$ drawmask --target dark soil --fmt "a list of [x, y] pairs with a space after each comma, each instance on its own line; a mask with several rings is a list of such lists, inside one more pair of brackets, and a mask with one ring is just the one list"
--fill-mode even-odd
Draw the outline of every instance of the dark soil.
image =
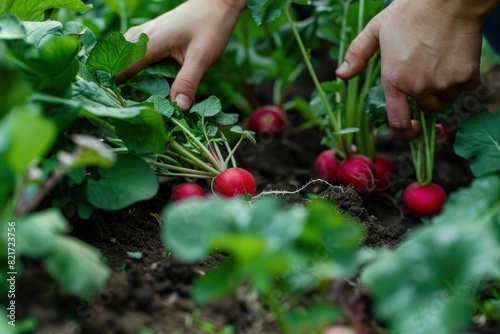
[[[108, 284], [94, 300], [80, 301], [65, 292], [45, 271], [40, 262], [24, 259], [25, 270], [18, 291], [17, 307], [18, 319], [37, 318], [38, 324], [33, 333], [55, 334], [70, 333], [107, 334], [167, 333], [207, 333], [200, 329], [201, 323], [208, 322], [220, 328], [226, 325], [234, 326], [236, 333], [280, 333], [273, 320], [253, 293], [243, 286], [230, 296], [207, 306], [196, 306], [190, 298], [193, 282], [223, 258], [215, 254], [204, 262], [194, 265], [185, 265], [171, 258], [159, 238], [160, 212], [169, 199], [170, 191], [169, 185], [163, 185], [155, 198], [118, 212], [96, 211], [89, 220], [74, 220], [72, 234], [99, 249], [104, 259], [114, 272]], [[420, 223], [420, 219], [406, 212], [400, 201], [402, 191], [414, 178], [407, 145], [396, 141], [390, 136], [380, 141], [379, 151], [389, 156], [397, 166], [394, 187], [387, 192], [375, 193], [362, 198], [349, 188], [329, 188], [321, 182], [314, 182], [301, 191], [283, 197], [285, 205], [304, 202], [309, 193], [319, 194], [333, 201], [338, 209], [359, 218], [366, 230], [367, 236], [364, 245], [368, 247], [393, 247], [403, 240], [406, 232]], [[313, 169], [314, 158], [322, 149], [319, 145], [321, 135], [317, 130], [297, 131], [292, 129], [282, 138], [261, 138], [255, 146], [247, 145], [240, 150], [239, 165], [252, 172], [256, 179], [259, 191], [272, 190], [297, 190], [314, 178]], [[436, 157], [435, 182], [442, 185], [448, 193], [468, 184], [471, 179], [467, 163], [453, 154], [451, 143], [443, 143]], [[142, 252], [143, 258], [139, 260], [130, 258], [126, 253], [131, 251]], [[494, 328], [481, 333], [499, 333], [500, 329]], [[299, 119], [290, 114], [293, 123], [300, 123]]]

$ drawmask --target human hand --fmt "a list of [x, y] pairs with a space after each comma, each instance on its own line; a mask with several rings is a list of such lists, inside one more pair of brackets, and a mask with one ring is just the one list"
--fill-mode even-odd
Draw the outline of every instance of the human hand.
[[[439, 110], [441, 101], [452, 101], [458, 97], [463, 90], [472, 90], [480, 83], [479, 72], [483, 20], [490, 8], [480, 8], [479, 3], [471, 0], [456, 0], [452, 1], [442, 0], [397, 0], [372, 19], [362, 32], [351, 44], [345, 57], [345, 62], [337, 70], [337, 76], [343, 79], [349, 79], [359, 74], [376, 51], [380, 48], [382, 67], [382, 84], [386, 97], [388, 121], [396, 137], [407, 142], [415, 138], [420, 129], [420, 122], [411, 119], [410, 109], [407, 96], [412, 96], [421, 110], [430, 112]], [[485, 0], [481, 3], [493, 6], [498, 0]]]
[[133, 76], [142, 69], [167, 57], [171, 57], [181, 64], [181, 68], [171, 87], [170, 98], [176, 101], [182, 110], [188, 110], [194, 98], [200, 80], [209, 67], [220, 57], [226, 46], [241, 12], [246, 4], [246, 0], [189, 0], [170, 11], [158, 17], [139, 26], [130, 28], [125, 35], [126, 39], [131, 40], [137, 39], [142, 32], [149, 36], [148, 48], [145, 56], [127, 69], [117, 75], [117, 82], [120, 83]]

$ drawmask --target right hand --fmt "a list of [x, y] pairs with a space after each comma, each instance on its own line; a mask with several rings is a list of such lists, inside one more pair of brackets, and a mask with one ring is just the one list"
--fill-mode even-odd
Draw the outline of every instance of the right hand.
[[243, 0], [189, 0], [170, 11], [141, 25], [130, 28], [125, 34], [126, 40], [136, 40], [143, 32], [149, 37], [148, 48], [145, 56], [125, 70], [117, 75], [117, 83], [121, 83], [134, 75], [144, 68], [165, 58], [170, 57], [176, 60], [182, 66], [172, 85], [170, 95], [171, 100], [175, 100], [183, 111], [188, 110], [194, 98], [197, 88], [202, 77], [207, 70], [222, 54], [228, 42], [240, 14], [247, 2]]
[[381, 73], [384, 92], [386, 96], [388, 121], [396, 137], [407, 142], [415, 138], [420, 128], [420, 122], [411, 119], [410, 109], [407, 97], [412, 96], [421, 110], [432, 112], [437, 111], [440, 107], [441, 101], [453, 101], [464, 90], [472, 90], [480, 83], [479, 72], [483, 20], [487, 13], [498, 0], [483, 0], [484, 10], [479, 4], [478, 0], [397, 0], [370, 21], [366, 27], [351, 44], [346, 55], [344, 64], [337, 71], [337, 76], [344, 79], [349, 79], [359, 74], [376, 51], [380, 48], [382, 65]]

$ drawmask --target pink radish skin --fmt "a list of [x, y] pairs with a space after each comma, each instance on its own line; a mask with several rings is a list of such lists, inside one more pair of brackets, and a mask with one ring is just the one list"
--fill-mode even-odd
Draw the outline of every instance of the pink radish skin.
[[174, 187], [172, 192], [171, 199], [173, 201], [179, 201], [191, 198], [201, 198], [205, 197], [205, 193], [202, 187], [194, 183], [185, 182], [187, 183], [182, 183]]
[[387, 157], [382, 155], [374, 158], [373, 163], [375, 170], [376, 184], [376, 188], [382, 190], [388, 188], [392, 182], [394, 178], [394, 166], [391, 160]]
[[326, 150], [319, 154], [315, 161], [315, 170], [317, 175], [322, 179], [326, 181], [331, 184], [338, 184], [338, 170], [339, 164], [336, 160], [336, 152], [332, 150]]
[[375, 168], [372, 162], [366, 157], [362, 155], [353, 155], [346, 159], [339, 165], [338, 172], [338, 179], [341, 185], [346, 186], [352, 184], [358, 193], [363, 193], [375, 190]]
[[264, 134], [271, 135], [282, 133], [286, 126], [286, 119], [285, 115], [281, 109], [275, 106], [270, 105], [266, 105], [259, 108], [254, 111], [250, 117], [249, 122], [249, 129], [259, 135]]
[[218, 175], [214, 180], [213, 185], [213, 189], [216, 194], [220, 196], [227, 197], [232, 197], [241, 196], [247, 194], [254, 195], [256, 191], [256, 183], [254, 178], [251, 173], [241, 168], [229, 168]]
[[403, 195], [403, 202], [407, 209], [414, 214], [420, 216], [428, 217], [436, 215], [442, 210], [447, 198], [446, 192], [439, 185], [432, 183], [428, 185], [422, 185], [416, 182], [407, 187]]

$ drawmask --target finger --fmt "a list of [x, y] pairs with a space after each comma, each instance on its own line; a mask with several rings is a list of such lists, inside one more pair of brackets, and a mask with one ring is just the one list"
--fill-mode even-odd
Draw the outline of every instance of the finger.
[[203, 48], [191, 47], [187, 52], [183, 64], [172, 85], [170, 95], [171, 99], [177, 102], [182, 111], [187, 111], [190, 107], [201, 79], [213, 61], [212, 57], [207, 56], [203, 51]]
[[365, 67], [368, 61], [379, 48], [379, 35], [380, 25], [376, 16], [368, 24], [365, 28], [355, 39], [350, 45], [343, 62], [336, 71], [336, 75], [340, 78], [345, 79], [349, 79], [359, 74]]
[[441, 103], [437, 95], [427, 95], [419, 97], [414, 97], [414, 99], [417, 104], [418, 108], [425, 112], [435, 112], [439, 110], [441, 106]]
[[403, 141], [411, 141], [416, 137], [420, 129], [420, 123], [411, 120], [411, 113], [407, 95], [403, 92], [391, 85], [384, 85], [384, 92], [386, 96], [386, 103], [388, 122], [396, 138], [397, 138]]

